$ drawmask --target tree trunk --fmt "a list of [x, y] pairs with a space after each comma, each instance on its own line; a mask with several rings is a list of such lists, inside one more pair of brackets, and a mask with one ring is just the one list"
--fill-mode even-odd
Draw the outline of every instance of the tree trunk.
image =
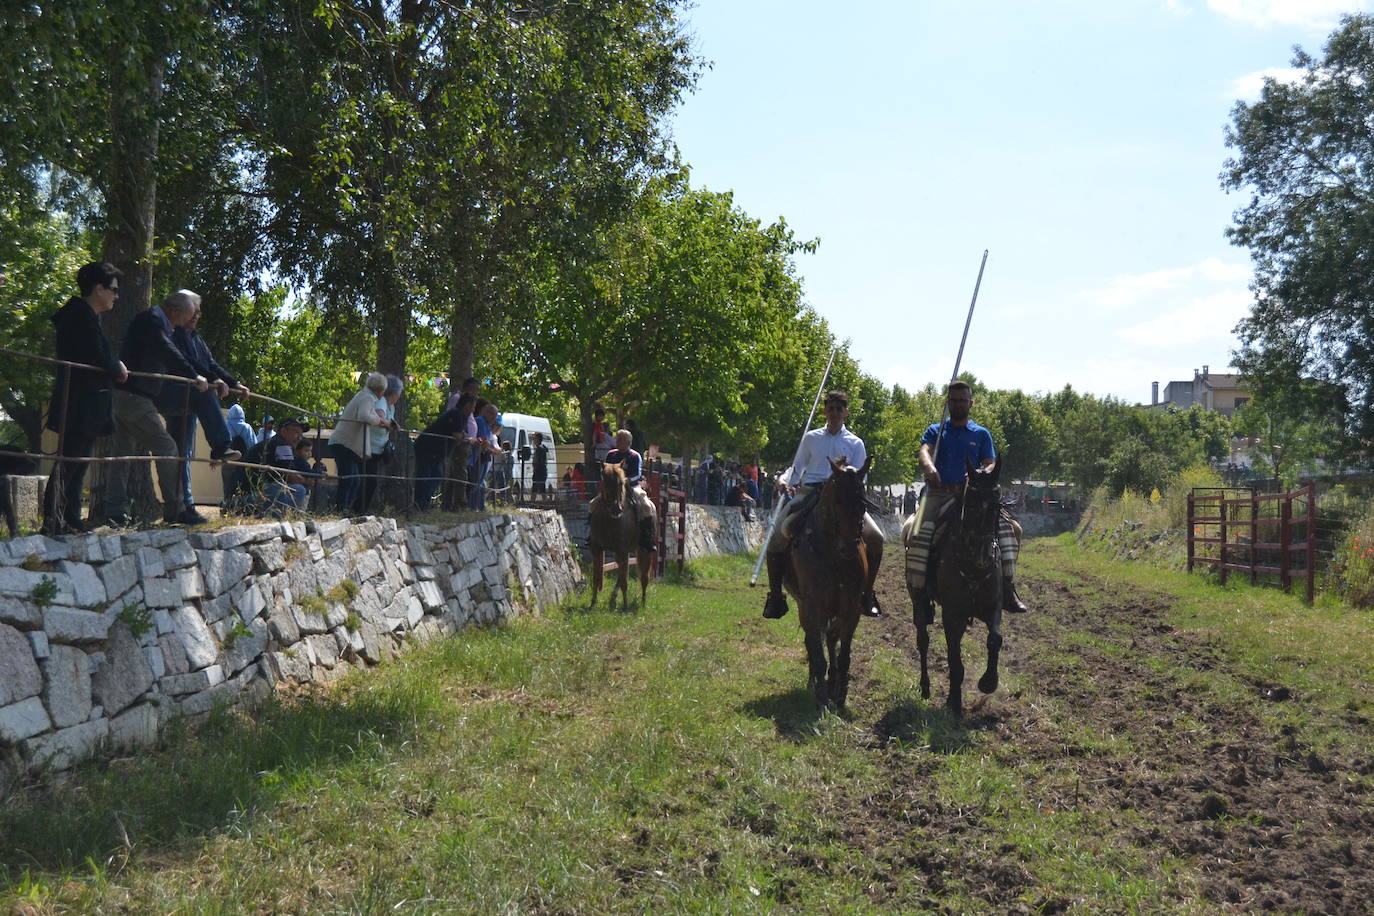
[[[132, 317], [151, 305], [155, 228], [160, 106], [163, 96], [166, 53], [161, 48], [150, 48], [141, 71], [133, 72], [116, 62], [110, 67], [111, 95], [110, 120], [112, 144], [105, 184], [106, 223], [102, 257], [124, 272], [114, 310], [104, 316], [106, 331], [118, 352]], [[137, 518], [149, 519], [162, 517], [149, 462], [133, 465], [129, 490], [132, 511]], [[109, 465], [97, 465], [91, 477], [91, 517], [104, 519], [104, 481]], [[112, 440], [98, 440], [96, 455], [106, 450]], [[111, 48], [112, 59], [119, 60], [126, 49]]]
[[[378, 331], [377, 338], [377, 358], [378, 372], [395, 376], [406, 382], [406, 366], [410, 325], [410, 316], [404, 296], [397, 292], [399, 284], [390, 283], [390, 277], [384, 277], [377, 284], [377, 301], [375, 305]], [[381, 505], [403, 510], [411, 504], [413, 494], [411, 484], [405, 479], [378, 480], [374, 504], [367, 510], [375, 514], [381, 511]], [[409, 437], [401, 432], [392, 436], [396, 451], [390, 461], [380, 467], [378, 474], [396, 478], [407, 478], [411, 451]], [[404, 392], [396, 405], [396, 421], [403, 428], [407, 427], [408, 400]]]

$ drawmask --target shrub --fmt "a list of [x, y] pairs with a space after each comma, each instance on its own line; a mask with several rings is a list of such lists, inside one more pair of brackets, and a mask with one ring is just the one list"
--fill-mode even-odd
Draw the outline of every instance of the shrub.
[[1338, 571], [1338, 581], [1347, 601], [1354, 607], [1374, 607], [1374, 507], [1370, 507], [1360, 519], [1348, 529], [1348, 533], [1335, 552], [1335, 561]]

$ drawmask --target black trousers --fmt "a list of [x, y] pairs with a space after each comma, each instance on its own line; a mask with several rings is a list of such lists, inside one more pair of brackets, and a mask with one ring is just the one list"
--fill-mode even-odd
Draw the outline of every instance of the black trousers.
[[[54, 462], [53, 471], [45, 492], [44, 516], [51, 522], [59, 517], [66, 522], [80, 522], [82, 515], [81, 497], [88, 466], [88, 462]], [[64, 433], [60, 455], [64, 457], [85, 458], [90, 456], [96, 437], [70, 430]]]

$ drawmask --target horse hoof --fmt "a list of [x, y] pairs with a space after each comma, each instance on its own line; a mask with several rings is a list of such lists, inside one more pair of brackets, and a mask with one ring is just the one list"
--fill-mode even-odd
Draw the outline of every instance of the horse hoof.
[[920, 685], [922, 698], [925, 700], [929, 700], [931, 695], [931, 686], [929, 680], [925, 678], [922, 678]]
[[989, 673], [983, 676], [978, 682], [978, 689], [984, 694], [990, 694], [996, 691], [998, 686], [998, 675]]

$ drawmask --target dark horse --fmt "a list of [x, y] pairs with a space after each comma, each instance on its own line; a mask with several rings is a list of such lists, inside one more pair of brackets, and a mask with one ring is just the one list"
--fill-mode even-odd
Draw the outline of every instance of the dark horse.
[[654, 565], [654, 551], [641, 543], [639, 526], [634, 513], [626, 503], [629, 498], [627, 481], [620, 464], [606, 464], [602, 471], [599, 495], [593, 499], [588, 509], [589, 529], [589, 547], [591, 552], [593, 581], [591, 604], [595, 606], [603, 581], [604, 553], [611, 552], [617, 565], [617, 580], [612, 589], [609, 605], [614, 610], [617, 590], [623, 598], [622, 606], [628, 606], [628, 568], [630, 554], [635, 553], [641, 590], [640, 607], [645, 605], [648, 584]]
[[[970, 462], [964, 488], [948, 510], [945, 534], [937, 541], [937, 556], [932, 558], [931, 568], [934, 573], [933, 598], [939, 605], [946, 640], [950, 685], [947, 707], [957, 715], [962, 715], [962, 687], [965, 671], [961, 655], [961, 640], [974, 618], [987, 624], [987, 669], [977, 683], [980, 691], [989, 695], [998, 687], [998, 658], [1003, 639], [1000, 630], [1002, 611], [1002, 572], [996, 542], [1000, 511], [999, 460], [984, 469], [975, 469]], [[927, 665], [930, 621], [917, 620], [916, 624], [921, 667], [920, 687], [924, 699], [930, 698], [930, 683]], [[911, 533], [909, 524], [903, 532], [905, 541]], [[919, 605], [913, 593], [913, 606]]]
[[800, 623], [804, 631], [809, 668], [809, 686], [819, 707], [831, 703], [843, 710], [848, 692], [851, 642], [861, 613], [862, 596], [868, 586], [870, 558], [862, 536], [866, 506], [863, 480], [872, 462], [871, 455], [861, 468], [850, 468], [842, 462], [831, 461], [832, 471], [790, 552], [783, 585], [797, 601]]

